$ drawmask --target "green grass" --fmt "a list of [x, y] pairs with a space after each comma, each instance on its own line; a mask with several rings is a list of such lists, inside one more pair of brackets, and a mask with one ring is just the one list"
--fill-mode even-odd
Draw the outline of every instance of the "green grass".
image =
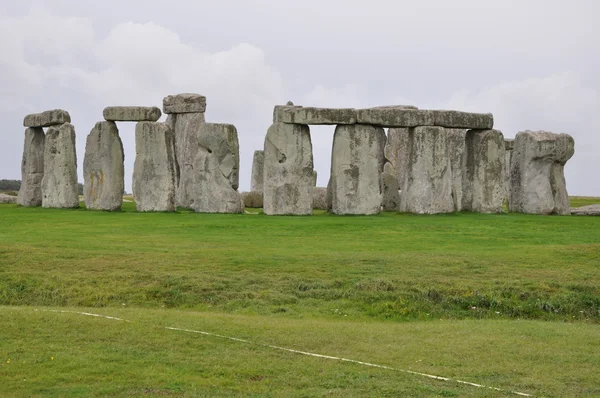
[[591, 197], [577, 196], [573, 196], [575, 197], [570, 197], [570, 203], [571, 207], [579, 207], [596, 204], [600, 204], [600, 197]]
[[[162, 396], [234, 395], [253, 396], [483, 396], [506, 395], [454, 383], [436, 381], [409, 374], [298, 355], [212, 337], [167, 331], [164, 325], [203, 330], [303, 350], [344, 357], [546, 396], [599, 396], [600, 385], [595, 378], [600, 361], [600, 217], [460, 214], [425, 216], [386, 213], [371, 217], [339, 217], [319, 212], [313, 217], [270, 217], [263, 215], [204, 215], [183, 211], [176, 213], [136, 213], [134, 203], [125, 203], [122, 211], [116, 213], [0, 206], [0, 307], [0, 396]], [[32, 307], [79, 308], [133, 320], [129, 323], [58, 313], [35, 312]]]

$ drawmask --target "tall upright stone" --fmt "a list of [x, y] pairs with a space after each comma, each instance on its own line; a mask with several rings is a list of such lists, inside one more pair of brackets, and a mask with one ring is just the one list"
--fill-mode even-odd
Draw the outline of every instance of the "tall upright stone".
[[174, 135], [171, 129], [164, 122], [137, 122], [135, 131], [136, 153], [133, 174], [133, 192], [137, 210], [142, 212], [149, 211], [175, 211], [176, 168], [174, 140]]
[[121, 209], [124, 189], [124, 156], [123, 147], [116, 124], [110, 121], [97, 122], [87, 138], [83, 167], [84, 175], [84, 196], [87, 209], [113, 211]]
[[446, 129], [452, 174], [452, 193], [454, 204], [454, 210], [458, 212], [463, 210], [463, 174], [466, 160], [465, 151], [465, 144], [466, 130], [462, 129]]
[[[505, 160], [505, 176], [506, 174], [505, 192], [507, 203], [510, 199], [510, 172], [511, 168], [512, 158], [514, 147], [514, 139], [505, 139], [505, 153], [506, 151]], [[510, 204], [509, 207], [510, 209]]]
[[463, 196], [462, 201], [464, 210], [480, 213], [503, 213], [503, 204], [505, 196], [505, 147], [504, 138], [501, 132], [497, 130], [470, 130], [466, 132], [465, 143], [465, 167], [463, 173]]
[[306, 125], [275, 123], [268, 128], [264, 146], [264, 213], [268, 215], [308, 215], [312, 214], [314, 180], [313, 169], [313, 155], [309, 127]]
[[452, 177], [447, 135], [444, 128], [431, 126], [410, 128], [409, 141], [409, 151], [410, 155], [409, 166], [402, 188], [400, 211], [421, 214], [450, 213], [454, 211], [454, 205], [452, 195]]
[[264, 150], [255, 150], [253, 157], [252, 169], [251, 180], [251, 190], [257, 192], [263, 192], [264, 164]]
[[381, 210], [383, 195], [381, 183], [381, 176], [385, 164], [384, 149], [386, 139], [383, 128], [367, 125], [338, 125], [335, 130], [333, 142], [331, 166], [331, 201], [332, 205], [331, 212], [335, 214], [378, 214]]
[[524, 131], [517, 134], [514, 143], [514, 149], [511, 162], [509, 211], [533, 214], [555, 214], [566, 215], [570, 214], [569, 200], [564, 175], [564, 166], [574, 153], [574, 139], [568, 134], [558, 134], [542, 131]]
[[42, 181], [44, 174], [44, 151], [45, 135], [42, 127], [35, 127], [25, 129], [24, 149], [22, 158], [21, 169], [22, 178], [17, 203], [22, 206], [42, 206]]
[[239, 185], [239, 147], [237, 131], [233, 125], [227, 124], [205, 123], [198, 128], [197, 141], [198, 149], [193, 164], [193, 178], [190, 185], [192, 189], [192, 199], [191, 206], [194, 211], [205, 213], [238, 213], [242, 211], [240, 194], [237, 190]]
[[205, 123], [205, 117], [204, 113], [182, 113], [180, 114], [169, 115], [169, 117], [174, 117], [174, 132], [176, 157], [179, 170], [178, 183], [176, 197], [176, 205], [186, 208], [193, 208], [194, 194], [194, 183], [197, 173], [194, 167], [199, 149], [200, 149], [198, 139], [201, 130]]
[[[393, 174], [385, 172], [386, 167], [384, 168], [384, 173], [381, 174], [382, 194], [383, 195], [382, 202], [382, 210], [387, 211], [391, 211], [398, 212], [400, 204], [400, 198], [399, 187], [397, 177]], [[386, 163], [387, 166], [390, 163]]]
[[65, 123], [61, 125], [49, 127], [46, 134], [44, 153], [44, 175], [42, 181], [42, 206], [48, 208], [74, 208], [79, 207], [79, 202], [77, 172], [76, 143], [75, 127], [69, 123]]
[[399, 186], [402, 187], [409, 165], [409, 140], [410, 136], [409, 132], [409, 128], [398, 128], [388, 128], [387, 138], [385, 146], [385, 157], [390, 164], [387, 172], [392, 173], [396, 176]]

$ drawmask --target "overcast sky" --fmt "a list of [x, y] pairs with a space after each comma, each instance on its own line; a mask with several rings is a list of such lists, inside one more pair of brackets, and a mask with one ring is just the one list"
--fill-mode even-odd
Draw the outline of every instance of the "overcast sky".
[[[417, 1], [293, 0], [110, 0], [94, 1], [68, 0], [0, 0], [0, 168], [0, 178], [20, 179], [20, 165], [23, 147], [24, 115], [58, 107], [69, 111], [77, 133], [78, 168], [81, 182], [85, 140], [95, 122], [102, 120], [102, 108], [113, 105], [161, 106], [163, 96], [183, 92], [197, 92], [207, 96], [207, 121], [233, 123], [239, 132], [241, 164], [240, 190], [249, 190], [252, 155], [255, 149], [262, 149], [265, 133], [272, 120], [272, 106], [290, 101], [306, 106], [359, 107], [395, 104], [411, 104], [423, 108], [454, 109], [494, 113], [496, 127], [508, 138], [525, 129], [570, 133], [576, 140], [575, 155], [565, 167], [569, 194], [600, 196], [600, 79], [600, 2], [593, 0], [498, 0], [425, 0]], [[311, 127], [318, 185], [326, 186], [329, 173], [333, 127]], [[126, 190], [131, 192], [131, 176], [135, 152], [133, 123], [118, 124], [125, 149]]]

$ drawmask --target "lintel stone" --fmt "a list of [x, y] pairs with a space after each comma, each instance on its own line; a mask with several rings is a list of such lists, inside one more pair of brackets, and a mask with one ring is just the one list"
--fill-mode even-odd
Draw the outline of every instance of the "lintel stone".
[[163, 112], [166, 114], [191, 113], [204, 113], [206, 109], [206, 97], [199, 94], [191, 93], [183, 93], [179, 94], [166, 96], [163, 100]]
[[290, 106], [276, 106], [274, 110], [274, 123], [300, 124], [307, 125], [341, 125], [356, 124], [356, 110], [352, 108], [320, 108], [312, 107]]
[[157, 107], [147, 107], [125, 106], [106, 107], [103, 112], [104, 119], [108, 121], [133, 121], [131, 122], [145, 121], [156, 122], [161, 116], [161, 110]]
[[67, 111], [60, 109], [53, 110], [49, 110], [41, 113], [34, 114], [30, 114], [25, 117], [23, 123], [25, 127], [47, 127], [59, 125], [66, 123], [70, 123], [71, 119], [69, 114]]

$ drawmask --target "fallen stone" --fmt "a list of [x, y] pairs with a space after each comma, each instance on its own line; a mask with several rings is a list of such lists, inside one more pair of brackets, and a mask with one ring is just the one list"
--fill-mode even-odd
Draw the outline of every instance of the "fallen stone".
[[22, 158], [21, 169], [22, 179], [17, 201], [18, 205], [30, 207], [42, 205], [42, 190], [41, 186], [44, 173], [44, 154], [45, 134], [41, 127], [35, 128], [28, 128], [25, 130], [24, 149]]
[[194, 185], [196, 176], [194, 166], [199, 149], [199, 145], [198, 141], [202, 126], [205, 124], [205, 117], [204, 113], [185, 113], [183, 114], [175, 114], [169, 115], [167, 119], [170, 125], [174, 126], [174, 130], [176, 157], [178, 167], [177, 176], [176, 205], [185, 208], [192, 209], [195, 193], [195, 189]]
[[292, 124], [315, 125], [327, 125], [352, 124], [356, 124], [356, 110], [349, 108], [323, 108], [292, 106], [276, 106], [274, 109], [274, 123], [279, 123], [277, 122]]
[[254, 152], [253, 158], [251, 180], [251, 190], [261, 192], [263, 191], [264, 155], [264, 150], [258, 150]]
[[60, 109], [55, 109], [36, 114], [32, 114], [25, 116], [23, 123], [25, 127], [48, 127], [53, 126], [60, 125], [64, 123], [70, 123], [71, 119], [69, 114], [67, 111]]
[[183, 94], [169, 95], [163, 99], [163, 112], [166, 114], [197, 113], [204, 113], [206, 109], [206, 97], [199, 94], [189, 93], [181, 93]]
[[357, 123], [387, 127], [406, 127], [429, 126], [434, 124], [434, 117], [432, 111], [426, 110], [420, 110], [411, 108], [397, 107], [381, 107], [362, 109], [357, 110]]
[[504, 138], [501, 132], [497, 130], [470, 130], [466, 132], [465, 143], [465, 167], [463, 173], [463, 189], [462, 208], [467, 211], [479, 213], [503, 213], [503, 204], [506, 192], [505, 160], [505, 147]]
[[49, 127], [46, 133], [44, 149], [44, 174], [41, 185], [42, 193], [42, 206], [46, 208], [74, 208], [79, 207], [79, 202], [77, 172], [76, 141], [75, 128], [69, 123], [65, 123], [61, 125]]
[[399, 187], [397, 177], [393, 174], [387, 173], [385, 172], [381, 174], [381, 182], [383, 190], [382, 211], [391, 211], [398, 212], [400, 207], [400, 198]]
[[240, 194], [243, 203], [246, 208], [263, 208], [263, 195], [262, 191], [250, 191], [248, 192], [241, 192]]
[[155, 107], [146, 107], [124, 106], [117, 106], [113, 107], [108, 107], [104, 109], [103, 114], [105, 121], [145, 121], [156, 122], [161, 116], [161, 112], [159, 108]]
[[98, 210], [113, 211], [121, 209], [124, 189], [124, 156], [123, 147], [116, 124], [111, 121], [98, 122], [87, 137], [83, 167], [84, 175], [84, 195], [86, 208], [90, 210]]
[[325, 187], [314, 187], [313, 196], [313, 210], [328, 210], [327, 199], [327, 188]]
[[593, 204], [595, 205], [590, 205], [577, 208], [571, 208], [571, 214], [573, 215], [588, 216], [600, 216], [600, 204]]
[[164, 123], [146, 121], [137, 123], [135, 131], [136, 153], [133, 174], [133, 193], [137, 210], [142, 212], [155, 211], [175, 211], [176, 165], [175, 158], [174, 135], [171, 129]]
[[268, 215], [312, 215], [314, 178], [313, 171], [313, 155], [309, 127], [305, 125], [301, 125], [281, 123], [275, 123], [268, 128], [264, 146], [264, 213]]
[[409, 164], [410, 154], [410, 139], [409, 128], [388, 128], [387, 138], [384, 151], [386, 160], [388, 161], [385, 166], [385, 172], [395, 175], [397, 179], [399, 188], [403, 186]]
[[0, 204], [17, 204], [17, 197], [15, 196], [8, 195], [4, 194], [0, 194]]
[[197, 212], [206, 213], [242, 213], [240, 194], [237, 190], [239, 183], [239, 147], [237, 131], [233, 125], [229, 124], [203, 123], [200, 127], [197, 137], [198, 143], [198, 150], [193, 165], [194, 172], [193, 183], [192, 209]]
[[386, 139], [384, 129], [373, 126], [356, 124], [348, 126], [338, 125], [335, 130], [333, 142], [331, 170], [331, 213], [336, 214], [362, 214], [366, 215], [377, 214], [381, 211], [382, 199], [382, 189], [380, 181], [385, 162], [384, 149]]
[[511, 163], [509, 208], [511, 212], [535, 214], [552, 214], [567, 215], [571, 213], [564, 175], [564, 166], [574, 153], [574, 139], [568, 134], [558, 134], [542, 131], [523, 131], [516, 135]]
[[471, 129], [480, 129], [485, 130], [493, 128], [493, 115], [490, 113], [485, 114], [464, 112], [452, 110], [433, 110], [434, 125], [448, 128]]
[[462, 211], [463, 189], [463, 173], [466, 166], [465, 147], [466, 130], [462, 129], [446, 129], [450, 161], [452, 173], [452, 194], [455, 208], [453, 209], [457, 212]]
[[425, 126], [423, 127], [416, 127], [410, 130], [410, 157], [409, 166], [402, 190], [400, 211], [405, 212], [421, 214], [450, 213], [455, 210], [452, 195], [452, 175], [449, 155], [447, 134], [443, 127]]

